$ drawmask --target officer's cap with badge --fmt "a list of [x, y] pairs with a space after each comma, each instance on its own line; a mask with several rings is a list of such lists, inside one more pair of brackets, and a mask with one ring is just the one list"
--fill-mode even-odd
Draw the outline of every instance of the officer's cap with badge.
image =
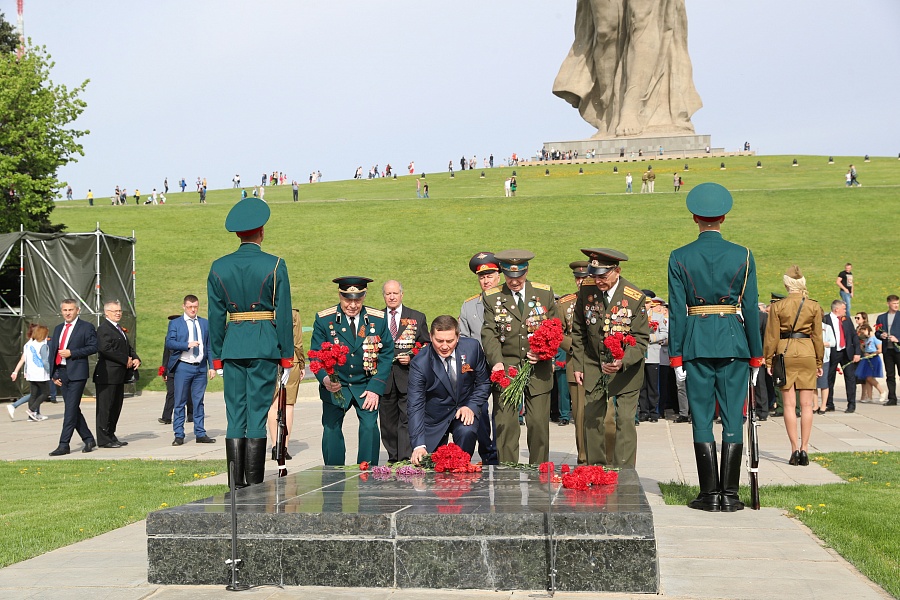
[[494, 255], [502, 272], [509, 277], [518, 278], [526, 275], [530, 260], [534, 259], [535, 255], [531, 252], [526, 250], [515, 249], [501, 252]]
[[569, 268], [572, 270], [574, 278], [584, 278], [589, 275], [588, 268], [588, 261], [574, 261], [569, 264]]
[[700, 220], [709, 221], [716, 221], [724, 217], [731, 209], [733, 205], [733, 199], [731, 193], [723, 186], [716, 183], [708, 182], [697, 185], [689, 192], [686, 199], [687, 209]]
[[241, 200], [233, 206], [226, 217], [225, 225], [226, 231], [233, 232], [242, 237], [247, 237], [263, 227], [267, 222], [270, 216], [270, 208], [266, 202], [258, 198], [249, 197]]
[[479, 252], [472, 257], [469, 262], [469, 267], [472, 272], [479, 276], [483, 274], [486, 274], [499, 272], [500, 269], [494, 254], [490, 252]]
[[334, 283], [338, 284], [340, 296], [346, 299], [359, 299], [365, 297], [367, 290], [367, 284], [372, 282], [373, 280], [365, 277], [353, 276], [334, 278], [333, 281]]
[[588, 273], [593, 276], [600, 275], [604, 275], [609, 271], [619, 267], [619, 263], [628, 260], [628, 256], [625, 254], [616, 250], [607, 248], [582, 248], [581, 252], [585, 254], [589, 259], [588, 268]]

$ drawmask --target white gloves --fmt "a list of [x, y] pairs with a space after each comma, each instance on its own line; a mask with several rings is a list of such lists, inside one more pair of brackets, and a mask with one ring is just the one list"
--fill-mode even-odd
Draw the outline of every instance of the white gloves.
[[281, 379], [281, 383], [282, 385], [286, 385], [287, 383], [292, 370], [292, 368], [285, 368], [284, 367], [283, 372]]
[[223, 375], [223, 369], [217, 369], [216, 372], [216, 374], [220, 377], [224, 376]]
[[751, 385], [756, 386], [760, 367], [751, 367], [751, 372], [750, 379]]
[[677, 380], [682, 382], [686, 380], [686, 373], [682, 365], [677, 367], [675, 367], [675, 375]]

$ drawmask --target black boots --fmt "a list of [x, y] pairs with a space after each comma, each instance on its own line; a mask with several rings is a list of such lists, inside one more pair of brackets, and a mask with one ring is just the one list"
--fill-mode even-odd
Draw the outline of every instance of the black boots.
[[246, 444], [244, 458], [245, 456], [245, 465], [246, 481], [248, 485], [252, 485], [262, 483], [264, 479], [266, 454], [267, 438], [251, 438], [245, 440]]
[[[245, 475], [245, 456], [247, 438], [225, 438], [227, 463], [229, 470], [229, 485], [231, 485], [233, 471], [234, 484], [235, 489], [247, 487]], [[233, 464], [233, 470], [231, 468]]]
[[694, 443], [694, 447], [700, 486], [700, 495], [688, 504], [690, 508], [718, 513], [721, 509], [716, 446], [714, 442], [709, 443]]
[[738, 493], [743, 452], [743, 444], [735, 443], [722, 443], [722, 449], [720, 482], [721, 490], [721, 512], [732, 512], [744, 509], [744, 504], [740, 501]]

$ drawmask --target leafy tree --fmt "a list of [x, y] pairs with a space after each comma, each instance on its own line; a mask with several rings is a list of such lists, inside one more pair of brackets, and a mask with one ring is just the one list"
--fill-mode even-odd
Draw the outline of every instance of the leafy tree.
[[77, 155], [85, 155], [78, 139], [90, 132], [68, 128], [84, 110], [86, 104], [79, 96], [85, 90], [88, 80], [71, 90], [65, 86], [52, 84], [50, 72], [54, 65], [45, 47], [27, 47], [24, 56], [19, 60], [14, 53], [0, 53], [0, 134], [0, 233], [18, 231], [21, 223], [28, 230], [48, 233], [63, 229], [64, 225], [52, 225], [50, 218], [58, 188], [65, 184], [57, 179], [58, 168], [77, 160]]
[[7, 53], [14, 52], [18, 46], [19, 40], [16, 30], [10, 23], [5, 20], [4, 13], [0, 10], [0, 53], [6, 54]]

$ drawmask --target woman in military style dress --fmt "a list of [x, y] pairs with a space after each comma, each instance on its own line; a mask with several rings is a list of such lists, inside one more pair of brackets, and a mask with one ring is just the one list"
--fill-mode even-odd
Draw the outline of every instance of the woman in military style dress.
[[[823, 374], [823, 364], [824, 348], [822, 336], [822, 325], [823, 311], [818, 303], [808, 297], [806, 282], [798, 266], [794, 265], [788, 269], [783, 279], [788, 294], [786, 298], [771, 306], [764, 341], [764, 353], [767, 369], [771, 375], [773, 358], [776, 353], [785, 353], [786, 380], [782, 389], [784, 406], [784, 420], [792, 452], [788, 464], [805, 466], [809, 464], [808, 447], [813, 417], [812, 406], [816, 388], [816, 379]], [[795, 390], [799, 391], [801, 410], [801, 432], [799, 445], [797, 437]]]

